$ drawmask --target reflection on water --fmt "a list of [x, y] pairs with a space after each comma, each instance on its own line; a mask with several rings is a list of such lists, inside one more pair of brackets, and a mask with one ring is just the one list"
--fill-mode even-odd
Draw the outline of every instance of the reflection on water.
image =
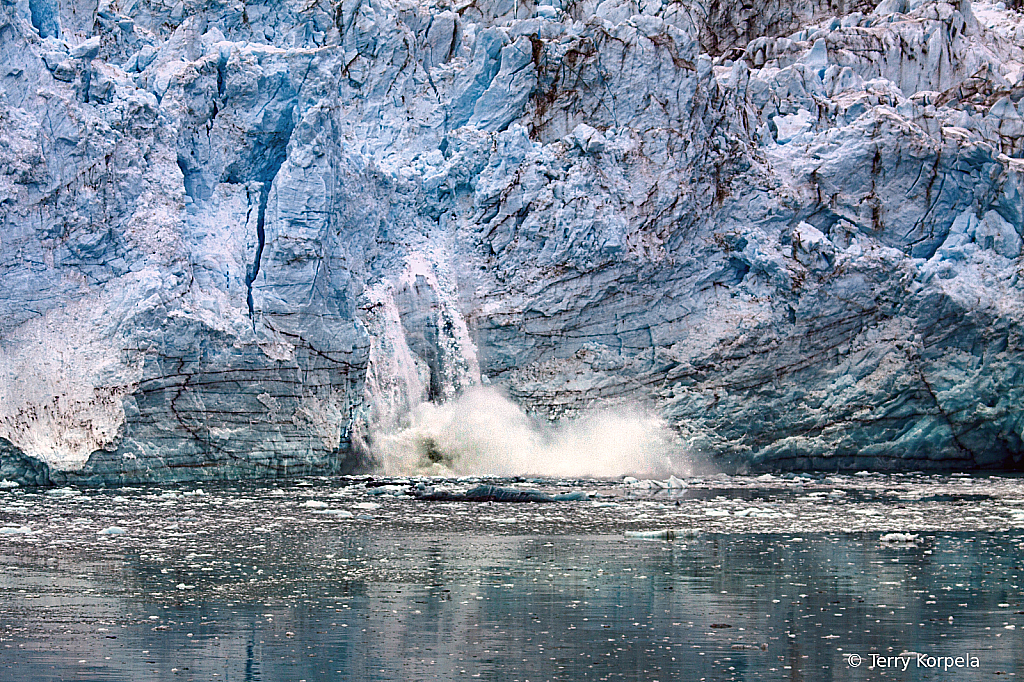
[[[1021, 632], [1022, 534], [934, 534], [915, 545], [880, 546], [877, 534], [709, 535], [682, 542], [627, 541], [620, 536], [497, 536], [424, 532], [385, 537], [377, 530], [331, 526], [293, 534], [265, 547], [264, 561], [280, 569], [273, 581], [263, 581], [244, 542], [210, 540], [210, 552], [151, 560], [144, 551], [94, 562], [75, 552], [58, 559], [11, 547], [3, 554], [0, 680], [410, 680], [415, 679], [582, 680], [903, 679], [951, 679], [955, 674], [911, 664], [907, 671], [868, 669], [870, 652], [893, 655], [911, 651], [938, 656], [977, 656], [980, 668], [960, 672], [964, 675], [1023, 674]], [[381, 573], [345, 570], [345, 564], [384, 566]], [[862, 667], [852, 668], [845, 657], [855, 652], [866, 658]], [[168, 592], [168, 576], [180, 582]], [[260, 588], [245, 592], [249, 579]]]
[[[500, 484], [554, 492], [579, 491], [576, 501], [512, 504], [419, 501], [413, 498], [418, 484], [467, 489], [474, 481], [320, 479], [271, 485], [100, 490], [0, 490], [0, 681], [74, 680], [177, 681], [451, 680], [775, 680], [962, 679], [1021, 674], [1024, 552], [1024, 486], [1018, 477], [832, 476], [815, 478], [718, 477], [661, 490], [651, 482], [545, 481], [506, 480]], [[673, 542], [633, 539], [627, 533], [678, 529]], [[932, 667], [947, 655], [978, 667], [943, 671]], [[880, 537], [895, 531], [912, 542], [882, 543]]]

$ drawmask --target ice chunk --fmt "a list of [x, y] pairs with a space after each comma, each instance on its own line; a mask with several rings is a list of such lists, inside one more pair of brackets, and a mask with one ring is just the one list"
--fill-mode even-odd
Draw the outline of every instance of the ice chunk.
[[408, 485], [384, 485], [370, 488], [365, 492], [369, 495], [388, 495], [397, 496], [404, 495], [408, 488]]
[[683, 529], [668, 529], [645, 531], [626, 531], [624, 537], [648, 540], [660, 540], [671, 541], [677, 539], [692, 538], [698, 536], [700, 532], [699, 529], [689, 528]]
[[10, 481], [6, 479], [0, 479], [0, 489], [19, 487], [19, 483], [15, 481]]
[[589, 494], [583, 491], [575, 491], [566, 493], [554, 495], [553, 498], [556, 501], [585, 501], [589, 499]]
[[753, 515], [755, 517], [761, 514], [762, 510], [756, 507], [752, 507], [734, 512], [734, 516], [741, 517], [745, 517]]
[[325, 502], [313, 500], [309, 500], [299, 505], [304, 508], [313, 509], [327, 509], [329, 505]]
[[81, 59], [90, 60], [94, 58], [98, 55], [100, 49], [101, 43], [99, 36], [94, 36], [71, 49], [71, 57], [75, 59]]
[[892, 533], [883, 534], [880, 538], [880, 542], [884, 544], [909, 544], [918, 542], [920, 537], [918, 534], [894, 532]]
[[108, 535], [112, 536], [117, 535], [122, 535], [126, 533], [126, 529], [116, 526], [111, 526], [106, 528], [105, 528], [97, 533], [99, 535]]
[[0, 535], [32, 534], [33, 532], [30, 526], [23, 526], [12, 527], [10, 526], [0, 528]]
[[628, 487], [647, 490], [664, 488], [668, 486], [661, 481], [651, 480], [650, 479], [640, 480], [630, 477], [625, 477], [622, 483]]
[[80, 491], [74, 488], [68, 487], [58, 488], [46, 491], [46, 495], [53, 497], [72, 497], [81, 495]]
[[[429, 501], [503, 502], [553, 502], [557, 500], [587, 499], [586, 493], [580, 493], [581, 498], [571, 497], [552, 496], [535, 490], [527, 490], [489, 485], [479, 485], [464, 493], [453, 492], [445, 490], [427, 489], [423, 491], [413, 491], [418, 499]], [[577, 493], [568, 493], [566, 495], [573, 496]]]
[[794, 140], [804, 133], [813, 129], [815, 118], [810, 112], [805, 109], [799, 109], [797, 113], [789, 115], [774, 117], [773, 121], [776, 127], [777, 133], [776, 141], [781, 145], [786, 144]]

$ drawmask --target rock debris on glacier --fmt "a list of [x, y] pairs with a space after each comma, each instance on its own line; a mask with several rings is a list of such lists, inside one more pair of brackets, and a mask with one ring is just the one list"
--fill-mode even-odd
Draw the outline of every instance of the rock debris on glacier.
[[535, 414], [568, 418], [596, 402], [648, 402], [676, 428], [691, 453], [737, 467], [854, 469], [891, 467], [961, 469], [1015, 465], [1022, 455], [1021, 290], [1024, 19], [1001, 4], [909, 0], [769, 2], [757, 11], [712, 0], [567, 2], [328, 0], [271, 2], [3, 0], [0, 12], [0, 478], [29, 483], [160, 481], [347, 471], [371, 458], [377, 430], [400, 427], [409, 410], [483, 382], [497, 385]]

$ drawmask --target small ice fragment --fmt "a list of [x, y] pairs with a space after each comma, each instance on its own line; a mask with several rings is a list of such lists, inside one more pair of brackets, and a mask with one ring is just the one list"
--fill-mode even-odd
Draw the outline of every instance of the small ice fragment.
[[99, 535], [122, 535], [126, 533], [126, 529], [116, 526], [113, 526], [105, 528], [97, 533]]
[[894, 544], [915, 543], [919, 540], [920, 536], [916, 534], [894, 532], [881, 535], [879, 540], [881, 543], [888, 544]]
[[666, 482], [667, 487], [670, 489], [679, 489], [687, 487], [686, 482], [678, 478], [671, 474], [669, 478]]
[[730, 514], [729, 510], [719, 509], [708, 509], [704, 512], [706, 516], [718, 517], [729, 516]]
[[32, 534], [32, 530], [30, 526], [26, 526], [22, 526], [10, 527], [4, 527], [0, 528], [0, 535], [28, 534]]
[[324, 509], [328, 508], [328, 504], [321, 501], [311, 500], [303, 503], [299, 506], [306, 508], [313, 509]]
[[358, 509], [369, 510], [377, 509], [381, 506], [379, 503], [369, 502], [361, 502], [350, 505], [353, 507]]
[[176, 589], [181, 590], [189, 590], [194, 589], [194, 585], [189, 585], [184, 583], [180, 583], [176, 585]]
[[312, 513], [324, 515], [331, 515], [336, 516], [340, 518], [351, 518], [354, 516], [352, 512], [346, 510], [336, 509], [326, 509], [322, 510], [317, 510]]
[[18, 482], [5, 479], [0, 479], [0, 489], [19, 487], [20, 484]]

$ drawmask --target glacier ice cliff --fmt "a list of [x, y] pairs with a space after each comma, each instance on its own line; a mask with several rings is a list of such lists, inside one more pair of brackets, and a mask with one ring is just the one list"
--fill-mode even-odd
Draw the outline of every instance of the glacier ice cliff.
[[670, 421], [693, 453], [731, 467], [956, 469], [1018, 466], [1024, 451], [1024, 300], [1020, 278], [1024, 207], [1024, 17], [1003, 4], [908, 0], [767, 0], [759, 5], [705, 0], [0, 0], [0, 477], [39, 483], [95, 483], [347, 472], [367, 463], [375, 430], [395, 426], [422, 401], [443, 401], [480, 382], [495, 385], [536, 414], [562, 419], [594, 403], [645, 402]]

